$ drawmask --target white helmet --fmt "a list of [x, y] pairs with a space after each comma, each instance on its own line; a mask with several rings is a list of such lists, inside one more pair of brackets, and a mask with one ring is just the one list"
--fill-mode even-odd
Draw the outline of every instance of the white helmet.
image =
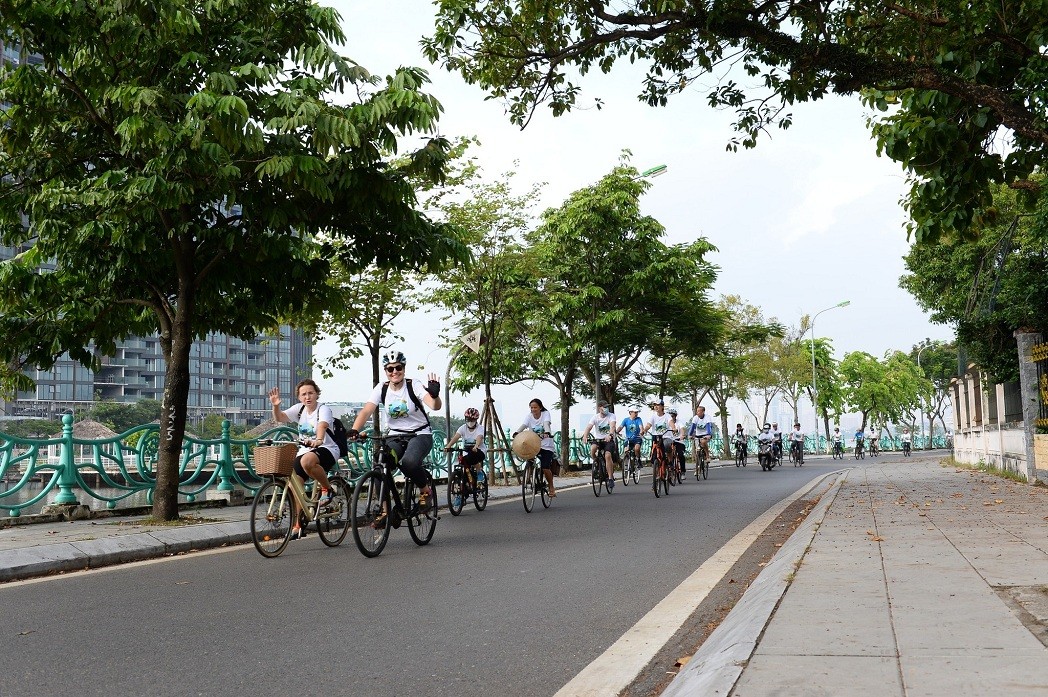
[[406, 364], [406, 358], [403, 353], [397, 350], [391, 350], [383, 354], [382, 362], [383, 366], [393, 363]]

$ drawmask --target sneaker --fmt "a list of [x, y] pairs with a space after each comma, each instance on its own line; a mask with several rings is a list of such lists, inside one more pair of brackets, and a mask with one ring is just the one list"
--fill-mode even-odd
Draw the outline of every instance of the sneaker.
[[615, 483], [614, 479], [609, 479], [608, 482], [608, 491], [610, 492], [614, 489]]
[[425, 509], [428, 507], [430, 491], [430, 487], [428, 485], [420, 490], [419, 494], [418, 503], [420, 509]]
[[477, 471], [476, 476], [478, 482], [484, 482], [486, 479], [486, 475], [483, 469]]
[[462, 497], [460, 496], [455, 496], [453, 499], [453, 507], [458, 508], [462, 506]]

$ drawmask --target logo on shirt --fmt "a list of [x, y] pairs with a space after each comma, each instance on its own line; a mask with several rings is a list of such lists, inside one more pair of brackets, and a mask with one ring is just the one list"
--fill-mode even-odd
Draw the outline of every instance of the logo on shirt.
[[408, 413], [408, 406], [405, 400], [400, 399], [390, 402], [387, 406], [387, 412], [390, 419], [397, 419], [406, 417]]

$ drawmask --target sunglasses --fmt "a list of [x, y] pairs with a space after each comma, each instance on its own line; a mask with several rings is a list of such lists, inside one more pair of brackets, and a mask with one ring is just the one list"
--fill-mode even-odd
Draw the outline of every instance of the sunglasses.
[[404, 372], [404, 365], [395, 366], [391, 365], [385, 367], [385, 372], [391, 374], [395, 372]]

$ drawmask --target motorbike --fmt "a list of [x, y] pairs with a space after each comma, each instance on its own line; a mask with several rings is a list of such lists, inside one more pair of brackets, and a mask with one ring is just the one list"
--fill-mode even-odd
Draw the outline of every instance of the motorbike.
[[763, 471], [771, 471], [775, 466], [776, 460], [772, 442], [763, 442], [759, 444], [758, 451], [758, 461]]

